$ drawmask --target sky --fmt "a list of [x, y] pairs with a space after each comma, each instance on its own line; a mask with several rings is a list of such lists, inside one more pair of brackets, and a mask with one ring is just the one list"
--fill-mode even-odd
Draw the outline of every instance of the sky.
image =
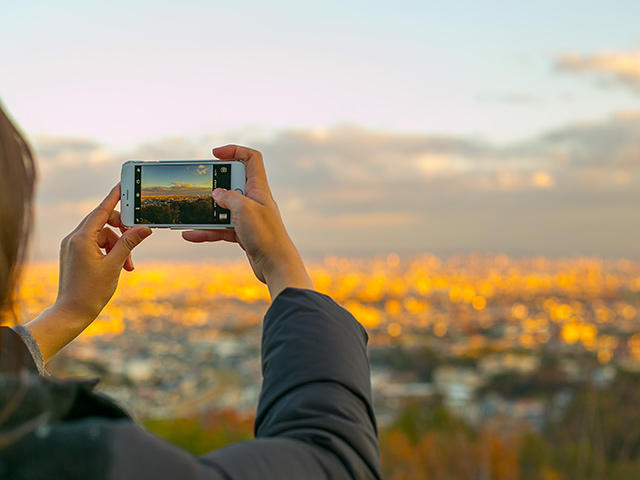
[[204, 165], [156, 165], [143, 165], [141, 175], [141, 198], [144, 205], [144, 199], [150, 196], [159, 196], [163, 195], [178, 196], [210, 196], [213, 189], [213, 180], [211, 167]]
[[168, 186], [172, 184], [183, 184], [204, 187], [211, 187], [212, 181], [212, 174], [211, 167], [204, 165], [149, 165], [143, 166], [141, 178], [142, 182], [142, 188], [160, 186]]
[[[270, 181], [288, 227], [301, 250], [307, 255], [434, 251], [442, 254], [464, 251], [502, 251], [516, 255], [595, 255], [640, 257], [640, 134], [640, 2], [620, 0], [613, 5], [594, 1], [511, 3], [495, 1], [457, 2], [310, 2], [116, 1], [108, 2], [10, 2], [0, 20], [0, 99], [32, 141], [39, 156], [40, 177], [33, 259], [55, 257], [60, 240], [118, 179], [120, 163], [128, 159], [209, 158], [211, 146], [243, 142], [263, 151]], [[158, 231], [141, 258], [197, 258], [204, 251]], [[217, 247], [212, 256], [229, 254], [227, 247]]]

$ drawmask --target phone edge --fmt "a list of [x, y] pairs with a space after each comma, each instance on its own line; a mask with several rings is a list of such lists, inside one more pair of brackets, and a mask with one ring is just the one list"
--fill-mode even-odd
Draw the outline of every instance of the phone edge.
[[[123, 163], [121, 167], [121, 221], [126, 228], [131, 228], [137, 226], [134, 221], [135, 198], [133, 207], [125, 207], [126, 195], [127, 188], [130, 192], [134, 192], [133, 183], [133, 167], [138, 164], [177, 163], [192, 163], [203, 162], [210, 163], [223, 163], [236, 164], [238, 168], [232, 167], [231, 188], [233, 190], [240, 188], [244, 195], [246, 186], [246, 172], [244, 163], [240, 161], [236, 160], [202, 159], [194, 159], [192, 160], [128, 160]], [[151, 228], [155, 228], [176, 230], [201, 229], [206, 230], [233, 229], [233, 218], [229, 225], [209, 224], [184, 225], [166, 224], [143, 224]], [[241, 173], [234, 173], [239, 170]]]
[[[127, 228], [130, 228], [134, 226], [134, 219], [135, 199], [131, 196], [133, 203], [133, 207], [128, 207], [126, 203], [127, 199], [126, 197], [128, 192], [132, 195], [135, 190], [133, 187], [133, 168], [136, 162], [132, 160], [130, 160], [123, 163], [121, 169], [121, 179], [120, 183], [121, 187], [120, 210], [121, 223]], [[131, 173], [127, 177], [127, 170]]]

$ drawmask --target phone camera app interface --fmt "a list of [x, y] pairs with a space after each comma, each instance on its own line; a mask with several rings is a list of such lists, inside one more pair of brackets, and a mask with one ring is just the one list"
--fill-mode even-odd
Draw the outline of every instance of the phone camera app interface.
[[230, 189], [231, 184], [231, 169], [229, 164], [204, 164], [159, 164], [136, 166], [135, 171], [135, 223], [140, 224], [170, 225], [181, 224], [185, 225], [208, 224], [230, 224], [231, 216], [229, 210], [222, 208], [215, 203], [211, 195], [214, 188]]

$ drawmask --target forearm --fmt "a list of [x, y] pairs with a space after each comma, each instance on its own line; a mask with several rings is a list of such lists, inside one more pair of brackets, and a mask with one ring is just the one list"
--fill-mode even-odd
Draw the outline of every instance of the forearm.
[[79, 335], [91, 322], [85, 318], [81, 317], [60, 305], [55, 304], [44, 311], [37, 317], [33, 320], [25, 325], [38, 345], [46, 364], [55, 354]]

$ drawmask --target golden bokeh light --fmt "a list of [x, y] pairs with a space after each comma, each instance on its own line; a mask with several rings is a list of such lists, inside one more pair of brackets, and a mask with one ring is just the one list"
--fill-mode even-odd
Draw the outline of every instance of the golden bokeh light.
[[[597, 259], [514, 259], [505, 255], [469, 257], [451, 257], [446, 260], [428, 254], [401, 261], [396, 253], [365, 259], [330, 257], [309, 264], [309, 272], [316, 288], [342, 304], [373, 334], [370, 341], [380, 344], [393, 337], [407, 339], [426, 334], [445, 342], [457, 352], [472, 351], [482, 344], [497, 350], [516, 348], [534, 349], [555, 339], [573, 347], [594, 352], [600, 362], [611, 362], [618, 354], [640, 363], [640, 337], [632, 335], [621, 350], [619, 337], [610, 331], [624, 321], [626, 330], [633, 329], [640, 310], [640, 302], [634, 289], [640, 276], [640, 263], [630, 261], [623, 264]], [[165, 318], [172, 322], [187, 326], [227, 324], [258, 325], [269, 303], [268, 289], [256, 280], [249, 266], [242, 261], [213, 263], [138, 263], [135, 272], [123, 274], [114, 298], [81, 337], [81, 341], [90, 341], [93, 336], [115, 336], [128, 329], [144, 332], [153, 318]], [[18, 293], [20, 321], [26, 322], [53, 303], [57, 289], [58, 270], [56, 264], [31, 264], [25, 269]], [[499, 325], [504, 318], [503, 335], [492, 339], [479, 332]], [[619, 293], [624, 287], [630, 294], [623, 297]]]

